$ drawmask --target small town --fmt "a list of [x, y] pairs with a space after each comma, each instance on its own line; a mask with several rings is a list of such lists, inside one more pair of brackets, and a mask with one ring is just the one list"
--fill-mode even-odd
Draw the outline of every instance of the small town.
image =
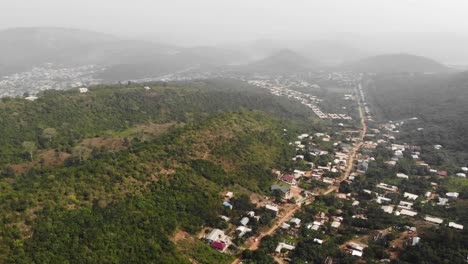
[[0, 79], [0, 97], [13, 97], [26, 96], [24, 97], [34, 96], [41, 92], [48, 90], [66, 90], [72, 88], [90, 86], [102, 83], [103, 81], [94, 77], [101, 69], [94, 65], [88, 65], [71, 68], [63, 68], [58, 65], [49, 63], [42, 66], [34, 67], [31, 71], [17, 73], [12, 75], [5, 76]]
[[[224, 221], [223, 228], [207, 229], [199, 238], [224, 254], [236, 254], [240, 251], [264, 249], [279, 263], [287, 263], [295, 253], [300, 242], [312, 243], [309, 249], [319, 250], [333, 241], [343, 253], [359, 260], [370, 247], [380, 251], [380, 261], [387, 262], [397, 259], [400, 252], [419, 243], [418, 228], [422, 226], [446, 227], [461, 231], [465, 227], [449, 217], [444, 217], [452, 204], [457, 202], [459, 193], [446, 191], [437, 183], [448, 178], [465, 179], [468, 167], [460, 167], [453, 175], [424, 161], [421, 157], [421, 147], [398, 141], [398, 133], [405, 128], [404, 123], [418, 118], [410, 118], [406, 121], [392, 121], [382, 124], [375, 123], [367, 106], [361, 84], [357, 83], [352, 93], [344, 95], [343, 100], [358, 103], [361, 121], [353, 130], [340, 126], [332, 132], [304, 133], [296, 136], [296, 140], [288, 143], [296, 149], [296, 156], [290, 158], [294, 165], [290, 171], [273, 170], [272, 174], [278, 180], [270, 187], [271, 195], [264, 197], [254, 193], [238, 197], [236, 192], [228, 189], [223, 195], [223, 204], [226, 208], [226, 214], [219, 217]], [[347, 116], [336, 114], [325, 114], [320, 111], [319, 104], [322, 100], [314, 96], [302, 93], [276, 83], [265, 81], [251, 80], [251, 84], [268, 89], [275, 95], [297, 100], [311, 109], [321, 119], [332, 118], [336, 115], [346, 120], [352, 120]], [[325, 263], [334, 263], [333, 257], [329, 256]], [[444, 147], [435, 143], [434, 150], [440, 150]], [[242, 256], [231, 263], [242, 263]], [[386, 245], [377, 249], [377, 245]]]

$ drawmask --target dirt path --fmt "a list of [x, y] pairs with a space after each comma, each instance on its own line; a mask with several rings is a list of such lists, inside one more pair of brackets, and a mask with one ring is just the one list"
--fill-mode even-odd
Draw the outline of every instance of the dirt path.
[[[292, 217], [301, 207], [297, 205], [293, 207], [282, 216], [270, 229], [266, 231], [261, 233], [260, 235], [256, 237], [258, 239], [252, 243], [248, 249], [251, 250], [257, 250], [261, 242], [261, 239], [266, 236], [273, 234], [281, 225]], [[241, 257], [237, 257], [232, 263], [233, 264], [237, 264], [241, 262]]]

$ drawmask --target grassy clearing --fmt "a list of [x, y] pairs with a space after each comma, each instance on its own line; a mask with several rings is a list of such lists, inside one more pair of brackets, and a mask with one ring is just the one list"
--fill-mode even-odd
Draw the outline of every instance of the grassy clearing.
[[451, 177], [446, 185], [449, 191], [455, 192], [459, 192], [464, 188], [468, 186], [468, 181], [467, 179], [459, 178], [455, 178]]
[[211, 247], [207, 244], [199, 240], [192, 237], [187, 238], [179, 241], [177, 244], [178, 249], [185, 255], [191, 259], [195, 260], [199, 263], [213, 263], [226, 264], [230, 263], [234, 260], [234, 256], [219, 252]]

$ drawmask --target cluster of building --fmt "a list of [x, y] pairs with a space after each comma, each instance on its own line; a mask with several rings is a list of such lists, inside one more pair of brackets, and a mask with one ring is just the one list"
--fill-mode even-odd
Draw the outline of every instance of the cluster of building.
[[51, 64], [47, 64], [40, 67], [35, 67], [30, 71], [13, 74], [14, 75], [4, 76], [0, 81], [0, 97], [14, 97], [26, 95], [32, 96], [42, 91], [53, 89], [58, 90], [63, 90], [98, 84], [102, 82], [102, 80], [95, 78], [96, 74], [103, 70], [93, 65], [70, 68], [64, 68]]
[[[434, 202], [435, 205], [442, 206], [447, 206], [450, 201], [458, 198], [459, 193], [455, 192], [446, 192], [444, 196], [437, 194], [438, 183], [431, 182], [431, 190], [426, 190], [425, 195], [419, 195], [408, 192], [402, 192], [401, 190], [406, 181], [412, 179], [412, 177], [424, 177], [422, 176], [412, 176], [398, 171], [393, 177], [399, 181], [392, 181], [400, 183], [396, 185], [382, 182], [375, 185], [376, 191], [368, 190], [363, 191], [374, 196], [375, 203], [381, 204], [381, 208], [385, 213], [408, 217], [415, 217], [421, 213], [413, 207], [416, 201], [423, 203]], [[388, 166], [393, 167], [403, 158], [409, 158], [414, 159], [417, 165], [425, 169], [431, 175], [437, 175], [441, 177], [448, 177], [447, 171], [434, 169], [427, 163], [421, 159], [421, 148], [417, 146], [401, 143], [402, 144], [392, 143], [395, 139], [395, 134], [399, 133], [399, 129], [404, 122], [393, 122], [381, 125], [382, 132], [378, 129], [372, 129], [376, 134], [380, 134], [383, 139], [379, 139], [374, 143], [378, 144], [384, 144], [393, 154], [390, 160], [385, 162]], [[439, 225], [447, 222], [448, 226], [456, 229], [463, 229], [462, 225], [440, 218], [428, 215], [421, 218], [430, 223]], [[460, 172], [455, 175], [465, 179], [468, 168], [461, 166]], [[398, 194], [400, 198], [396, 204], [393, 200], [387, 197], [388, 193]], [[437, 146], [439, 149], [443, 146]]]
[[291, 88], [299, 86], [303, 88], [309, 86], [313, 88], [321, 88], [316, 84], [307, 84], [306, 82], [302, 82], [298, 85], [294, 83], [282, 83], [275, 80], [251, 80], [247, 82], [252, 85], [267, 89], [274, 95], [279, 96], [283, 96], [300, 101], [304, 105], [310, 108], [319, 118], [324, 119], [335, 119], [352, 120], [352, 118], [346, 114], [326, 113], [323, 112], [318, 105], [322, 100], [313, 95], [301, 92]]

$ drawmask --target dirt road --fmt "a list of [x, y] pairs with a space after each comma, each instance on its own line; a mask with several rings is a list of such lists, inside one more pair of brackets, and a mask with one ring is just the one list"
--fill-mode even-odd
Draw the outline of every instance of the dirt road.
[[[361, 121], [360, 140], [354, 147], [350, 153], [349, 158], [346, 169], [342, 177], [339, 181], [338, 186], [334, 185], [329, 187], [323, 194], [328, 194], [334, 191], [337, 191], [339, 187], [339, 183], [347, 179], [350, 175], [354, 165], [354, 161], [359, 150], [362, 147], [365, 135], [367, 131], [367, 126], [363, 110], [363, 106], [361, 100], [358, 101], [359, 107], [359, 113]], [[297, 205], [288, 211], [276, 222], [274, 226], [267, 231], [263, 232], [257, 237], [257, 241], [253, 242], [248, 249], [252, 250], [256, 250], [259, 246], [263, 237], [269, 235], [273, 234], [281, 225], [292, 217], [302, 206]], [[239, 264], [241, 261], [241, 257], [237, 257], [231, 264]], [[310, 204], [311, 200], [307, 200], [306, 204]]]
[[350, 153], [346, 168], [340, 180], [339, 180], [337, 185], [332, 186], [329, 188], [324, 192], [322, 194], [326, 195], [334, 191], [337, 191], [341, 182], [348, 179], [353, 169], [354, 163], [355, 160], [358, 152], [364, 143], [364, 138], [367, 132], [367, 125], [365, 119], [364, 113], [362, 108], [363, 108], [361, 101], [359, 101], [359, 113], [361, 121], [361, 125], [362, 127], [360, 131], [359, 142], [354, 147]]

